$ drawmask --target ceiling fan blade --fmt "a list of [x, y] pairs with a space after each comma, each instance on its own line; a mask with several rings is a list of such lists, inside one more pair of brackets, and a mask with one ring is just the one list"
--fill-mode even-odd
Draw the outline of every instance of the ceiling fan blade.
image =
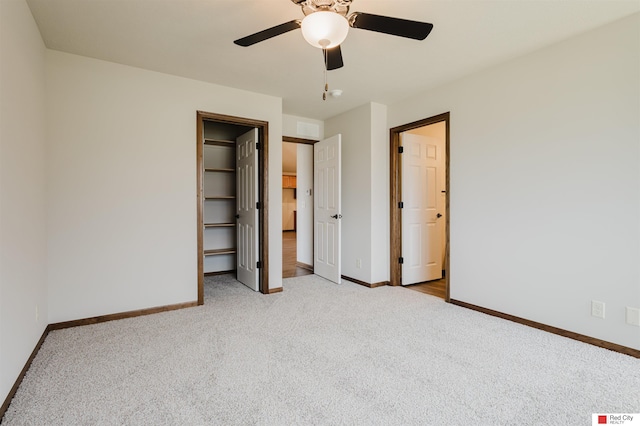
[[326, 69], [330, 71], [330, 70], [334, 70], [343, 67], [344, 65], [342, 57], [340, 45], [330, 49], [322, 49], [325, 60]]
[[378, 15], [357, 12], [350, 15], [349, 20], [351, 27], [355, 28], [368, 30], [397, 36], [419, 40], [423, 40], [428, 36], [434, 26], [428, 23]]
[[234, 43], [240, 46], [247, 47], [293, 30], [300, 28], [301, 24], [301, 20], [293, 20], [267, 29], [245, 37], [234, 41]]

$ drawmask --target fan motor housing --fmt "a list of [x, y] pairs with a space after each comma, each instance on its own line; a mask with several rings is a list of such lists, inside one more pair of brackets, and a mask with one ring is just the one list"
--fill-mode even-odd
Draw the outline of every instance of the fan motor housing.
[[346, 17], [349, 11], [352, 0], [290, 0], [295, 4], [301, 7], [302, 11], [305, 16], [318, 11], [332, 11]]

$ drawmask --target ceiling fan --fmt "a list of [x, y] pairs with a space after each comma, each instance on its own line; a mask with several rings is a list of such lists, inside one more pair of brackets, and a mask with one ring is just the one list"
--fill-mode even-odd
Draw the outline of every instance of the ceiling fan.
[[424, 40], [432, 30], [433, 25], [429, 23], [358, 12], [348, 13], [352, 0], [290, 0], [295, 4], [301, 7], [305, 17], [301, 20], [294, 20], [269, 28], [234, 41], [239, 46], [247, 47], [293, 30], [301, 28], [305, 40], [315, 47], [322, 48], [325, 64], [327, 70], [332, 70], [344, 67], [340, 45], [346, 38], [349, 28], [363, 29], [418, 40]]

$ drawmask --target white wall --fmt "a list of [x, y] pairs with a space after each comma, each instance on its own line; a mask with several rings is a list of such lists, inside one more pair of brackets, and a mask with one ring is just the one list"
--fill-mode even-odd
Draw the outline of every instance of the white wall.
[[[389, 107], [389, 125], [393, 127], [451, 110], [451, 195], [451, 298], [620, 344], [640, 350], [640, 328], [625, 324], [625, 306], [640, 307], [640, 152], [640, 15], [635, 15]], [[590, 300], [606, 302], [606, 320], [590, 317]]]
[[196, 110], [269, 121], [269, 180], [274, 183], [269, 190], [269, 214], [270, 288], [280, 287], [282, 279], [281, 250], [281, 142], [282, 130], [281, 99], [54, 51], [47, 51], [47, 98], [48, 142], [47, 173], [49, 323], [197, 300], [196, 238]]
[[298, 165], [297, 178], [297, 261], [313, 266], [314, 262], [313, 253], [313, 190], [313, 146], [305, 144], [298, 144], [297, 151], [297, 165]]
[[[342, 274], [368, 283], [385, 282], [389, 280], [389, 134], [387, 123], [387, 106], [375, 103], [369, 103], [339, 115], [325, 120], [325, 134], [331, 136], [340, 133], [342, 138]], [[361, 262], [361, 268], [356, 267], [358, 258]]]
[[23, 0], [1, 0], [0, 5], [0, 404], [3, 402], [42, 335], [47, 324], [46, 255], [45, 206], [45, 48], [28, 6]]
[[390, 163], [389, 158], [390, 143], [387, 122], [387, 107], [381, 104], [371, 103], [371, 167], [370, 171], [371, 211], [371, 283], [389, 282], [390, 236], [389, 187], [390, 189], [389, 174]]
[[[342, 232], [341, 261], [342, 275], [371, 283], [371, 271], [372, 267], [371, 250], [371, 178], [372, 174], [371, 153], [372, 142], [371, 135], [371, 103], [359, 107], [329, 119], [325, 121], [325, 134], [330, 137], [338, 133], [342, 134]], [[356, 267], [356, 259], [361, 259], [361, 268]]]

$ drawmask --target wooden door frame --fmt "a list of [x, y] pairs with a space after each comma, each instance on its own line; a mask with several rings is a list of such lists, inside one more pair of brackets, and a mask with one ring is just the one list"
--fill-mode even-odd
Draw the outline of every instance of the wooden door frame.
[[[287, 136], [283, 136], [282, 139], [283, 142], [300, 144], [313, 145], [319, 142], [319, 140], [311, 139], [300, 138]], [[308, 265], [296, 262], [297, 266], [314, 272], [314, 269], [312, 265]], [[313, 242], [315, 248], [315, 233], [313, 229], [311, 237], [312, 237]], [[312, 172], [313, 175], [313, 169]]]
[[259, 274], [259, 289], [262, 294], [270, 294], [269, 280], [268, 219], [268, 146], [269, 122], [244, 118], [212, 113], [197, 110], [197, 148], [196, 152], [197, 190], [197, 258], [198, 279], [197, 283], [198, 305], [202, 305], [204, 301], [204, 245], [203, 241], [204, 227], [204, 207], [203, 184], [204, 174], [203, 170], [204, 132], [204, 121], [244, 126], [257, 128], [260, 147], [258, 151], [258, 200], [260, 204], [258, 221], [259, 233], [258, 259], [261, 263], [261, 270]]
[[295, 137], [283, 136], [282, 139], [283, 142], [313, 145], [318, 142], [319, 142], [319, 140], [311, 139], [299, 138]]
[[402, 216], [399, 204], [402, 192], [401, 165], [401, 157], [399, 150], [401, 133], [440, 122], [445, 122], [445, 162], [446, 174], [445, 183], [446, 187], [445, 208], [446, 213], [445, 232], [445, 262], [444, 266], [445, 274], [445, 301], [450, 302], [450, 183], [450, 112], [437, 115], [390, 129], [390, 285], [397, 286], [402, 285], [402, 269], [399, 260], [402, 254]]

